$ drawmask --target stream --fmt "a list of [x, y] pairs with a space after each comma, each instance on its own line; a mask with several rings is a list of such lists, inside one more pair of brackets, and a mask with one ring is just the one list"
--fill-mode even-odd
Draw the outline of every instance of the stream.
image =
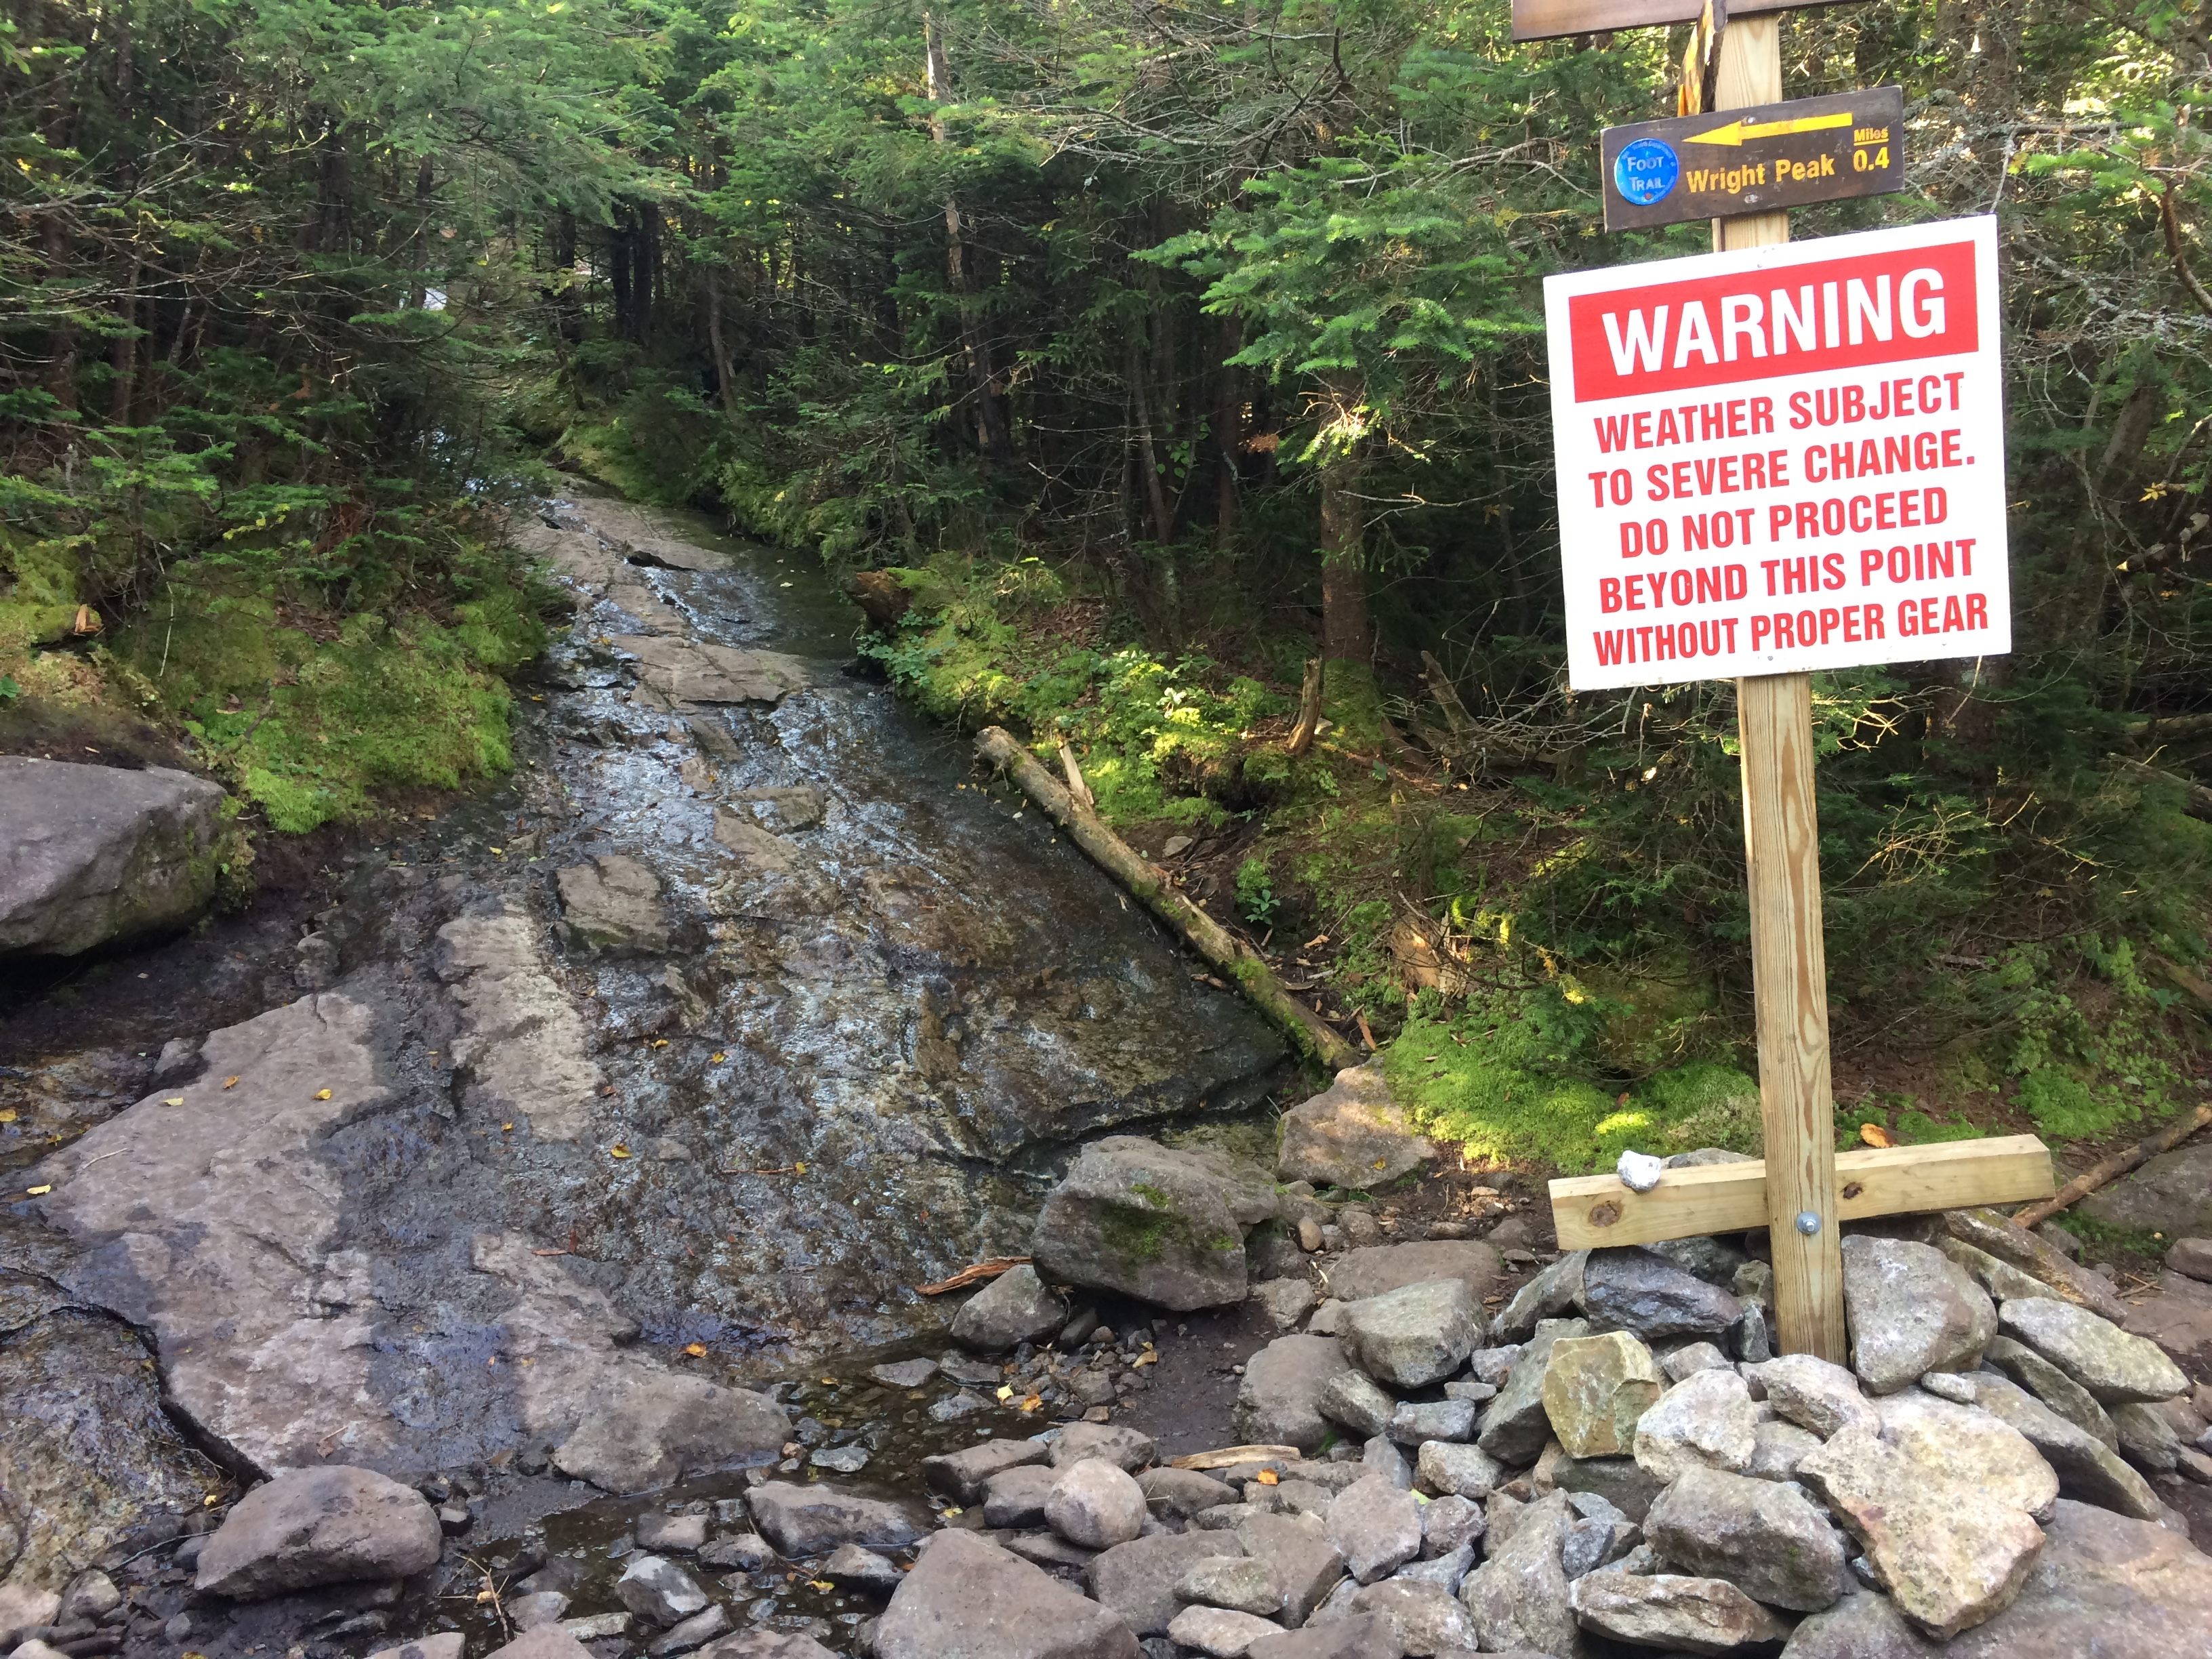
[[[0, 1564], [57, 1568], [146, 1542], [129, 1528], [148, 1508], [217, 1502], [241, 1478], [311, 1462], [349, 1462], [452, 1488], [468, 1509], [471, 1568], [520, 1570], [549, 1547], [588, 1557], [573, 1611], [599, 1610], [633, 1514], [677, 1501], [710, 1513], [745, 1490], [732, 1467], [781, 1439], [753, 1390], [775, 1395], [816, 1444], [863, 1444], [892, 1487], [929, 1451], [1043, 1426], [1003, 1407], [944, 1408], [959, 1379], [899, 1389], [868, 1377], [886, 1359], [945, 1353], [951, 1308], [914, 1290], [990, 1256], [1023, 1254], [1042, 1194], [1082, 1141], [1122, 1129], [1249, 1137], [1294, 1076], [1280, 1040], [1240, 999], [1205, 984], [1164, 934], [1032, 811], [973, 770], [964, 740], [923, 720], [854, 659], [854, 613], [814, 562], [721, 536], [704, 520], [579, 493], [518, 530], [576, 597], [574, 622], [517, 692], [514, 773], [332, 855], [327, 866], [169, 944], [14, 988], [0, 1020], [0, 1450], [49, 1477], [0, 1512]], [[156, 1584], [145, 1607], [200, 1622], [188, 1645], [214, 1659], [280, 1650], [307, 1620], [325, 1637], [435, 1626], [428, 1610], [261, 1602], [210, 1617]], [[773, 1574], [735, 1597], [836, 1646], [860, 1603]], [[478, 1624], [493, 1617], [467, 1585], [438, 1591]]]

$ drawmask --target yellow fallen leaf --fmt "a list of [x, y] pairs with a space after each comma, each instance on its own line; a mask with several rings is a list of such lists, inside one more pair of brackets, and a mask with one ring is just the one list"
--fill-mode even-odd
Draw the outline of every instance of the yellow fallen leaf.
[[26, 1191], [28, 1196], [40, 1196], [50, 1193], [52, 1189], [51, 1183], [27, 1188]]
[[12, 1109], [0, 1109], [0, 1124], [12, 1123], [17, 1121], [17, 1113]]
[[225, 1091], [235, 1086], [240, 1079], [238, 1076], [234, 1075], [226, 1079], [222, 1086]]
[[710, 1064], [722, 1064], [726, 1059], [726, 1054], [723, 1051], [717, 1051], [710, 1055]]
[[1133, 1366], [1141, 1367], [1157, 1363], [1158, 1354], [1151, 1350], [1146, 1350], [1139, 1356], [1133, 1363]]
[[1030, 1395], [1019, 1402], [1018, 1408], [1026, 1414], [1041, 1409], [1043, 1402], [1039, 1395]]
[[612, 1158], [618, 1159], [629, 1159], [633, 1155], [626, 1145], [617, 1144], [610, 1149], [610, 1153]]
[[949, 1506], [940, 1513], [948, 1517], [954, 1517], [961, 1515], [964, 1512], [962, 1508], [956, 1506]]
[[165, 1097], [163, 1103], [167, 1106], [173, 1107], [180, 1106], [185, 1103], [185, 1098], [179, 1096]]
[[326, 1088], [317, 1091], [313, 1097], [319, 1101], [330, 1101], [333, 1097], [333, 1091], [330, 1089]]
[[653, 1039], [649, 1046], [657, 1048], [663, 1048], [669, 1046], [669, 1039]]
[[511, 1121], [503, 1122], [501, 1127], [503, 1133], [511, 1132], [514, 1127]]
[[693, 1358], [704, 1358], [708, 1351], [702, 1343], [694, 1342], [686, 1346], [683, 1352], [686, 1356]]
[[802, 1176], [807, 1173], [808, 1166], [804, 1161], [794, 1161], [793, 1167], [794, 1173]]
[[1886, 1148], [1893, 1146], [1895, 1142], [1889, 1132], [1878, 1124], [1869, 1122], [1862, 1125], [1859, 1133], [1861, 1140], [1869, 1147]]
[[996, 1397], [1002, 1401], [1010, 1400], [1013, 1393], [1012, 1388], [1009, 1385], [1001, 1385], [996, 1392]]
[[1256, 1479], [1260, 1484], [1271, 1486], [1279, 1484], [1279, 1476], [1276, 1471], [1270, 1469], [1262, 1469], [1258, 1473]]
[[498, 847], [489, 847], [487, 850], [494, 855], [504, 857], [504, 848]]

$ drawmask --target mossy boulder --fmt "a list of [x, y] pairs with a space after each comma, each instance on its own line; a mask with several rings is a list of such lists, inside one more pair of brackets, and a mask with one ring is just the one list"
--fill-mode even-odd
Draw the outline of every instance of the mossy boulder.
[[1280, 1200], [1266, 1173], [1212, 1149], [1170, 1149], [1139, 1137], [1121, 1135], [1087, 1146], [1045, 1202], [1031, 1249], [1038, 1272], [1052, 1280], [1118, 1291], [1179, 1311], [1240, 1302], [1249, 1291], [1244, 1231], [1278, 1214]]

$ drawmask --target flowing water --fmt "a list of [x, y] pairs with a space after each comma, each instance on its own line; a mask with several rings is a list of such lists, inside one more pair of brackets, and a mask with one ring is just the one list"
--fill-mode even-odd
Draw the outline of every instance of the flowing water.
[[[576, 593], [575, 621], [518, 696], [514, 775], [334, 860], [313, 902], [274, 900], [161, 947], [15, 988], [0, 1024], [0, 1166], [20, 1196], [0, 1208], [0, 1387], [43, 1390], [53, 1431], [0, 1438], [0, 1464], [53, 1459], [107, 1507], [42, 1549], [81, 1559], [142, 1492], [221, 1485], [216, 1463], [247, 1471], [321, 1457], [370, 1463], [405, 1477], [471, 1473], [489, 1539], [593, 1498], [545, 1471], [544, 1377], [574, 1361], [586, 1392], [632, 1362], [729, 1386], [775, 1381], [849, 1402], [870, 1389], [859, 1368], [887, 1354], [940, 1351], [949, 1308], [913, 1289], [990, 1255], [1022, 1253], [1042, 1192], [1080, 1140], [1127, 1127], [1148, 1133], [1250, 1122], [1291, 1076], [1281, 1042], [1239, 999], [1204, 984], [1160, 930], [1023, 803], [975, 772], [964, 739], [920, 720], [855, 661], [853, 613], [813, 562], [720, 536], [705, 521], [579, 495], [522, 532]], [[658, 880], [657, 939], [612, 956], [586, 944], [566, 915], [558, 876], [599, 857], [632, 860]], [[158, 1364], [130, 1410], [73, 1395], [54, 1343], [142, 1343]], [[978, 1431], [929, 1419], [917, 1397], [880, 1389], [846, 1415], [897, 1428], [900, 1463]], [[700, 662], [756, 665], [778, 684], [750, 701], [698, 701]], [[216, 1031], [201, 1073], [152, 1074], [162, 1043]], [[597, 1540], [623, 1516], [604, 1498], [564, 1525]]]

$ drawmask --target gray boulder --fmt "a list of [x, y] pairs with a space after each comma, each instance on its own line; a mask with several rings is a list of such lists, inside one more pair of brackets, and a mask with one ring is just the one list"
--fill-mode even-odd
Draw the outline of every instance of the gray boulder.
[[1965, 1270], [1929, 1245], [1899, 1239], [1854, 1234], [1841, 1242], [1844, 1297], [1851, 1338], [1852, 1368], [1871, 1394], [1892, 1394], [1931, 1370], [1972, 1370], [1996, 1329], [1996, 1311], [1989, 1297]]
[[2111, 1448], [2118, 1448], [2118, 1432], [2106, 1412], [2097, 1398], [2034, 1349], [2001, 1334], [1992, 1340], [1984, 1354], [1984, 1364], [2002, 1373], [2047, 1407]]
[[1117, 1135], [1088, 1145], [1047, 1200], [1037, 1222], [1031, 1252], [1038, 1269], [1057, 1280], [1121, 1292], [1180, 1311], [1240, 1302], [1249, 1291], [1243, 1230], [1277, 1214], [1280, 1200], [1265, 1173], [1207, 1150], [1170, 1150], [1143, 1138]]
[[[514, 1639], [494, 1650], [489, 1659], [590, 1659], [590, 1651], [574, 1635], [556, 1623], [522, 1631]], [[432, 1637], [416, 1645], [427, 1649], [442, 1638]], [[453, 1656], [441, 1656], [439, 1659], [458, 1659], [458, 1650]]]
[[1641, 1522], [1665, 1483], [1644, 1470], [1631, 1457], [1580, 1459], [1561, 1456], [1552, 1462], [1551, 1477], [1554, 1488], [1571, 1493], [1583, 1492], [1603, 1498], [1631, 1520]]
[[2139, 1402], [2127, 1402], [2113, 1406], [2110, 1413], [2118, 1437], [2120, 1453], [2137, 1468], [2154, 1475], [2172, 1474], [2179, 1466], [2185, 1443], [2162, 1413], [2154, 1407]]
[[1798, 1624], [1784, 1651], [1790, 1659], [1936, 1659], [1951, 1650], [1920, 1634], [1886, 1595], [1853, 1583], [1850, 1591], [1829, 1609], [1808, 1618]]
[[1824, 1516], [1796, 1487], [1709, 1468], [1686, 1468], [1652, 1504], [1644, 1524], [1644, 1534], [1663, 1560], [1689, 1575], [1727, 1578], [1759, 1601], [1800, 1612], [1817, 1612], [1832, 1604], [1844, 1591], [1848, 1575], [1844, 1540]]
[[1776, 1415], [1825, 1439], [1850, 1425], [1879, 1430], [1880, 1413], [1862, 1392], [1852, 1371], [1809, 1354], [1783, 1355], [1756, 1367], [1754, 1372]]
[[1152, 1514], [1179, 1519], [1188, 1518], [1206, 1509], [1238, 1503], [1238, 1495], [1233, 1488], [1207, 1474], [1196, 1471], [1163, 1467], [1142, 1471], [1135, 1477]]
[[1066, 1305], [1043, 1285], [1033, 1266], [1020, 1265], [1000, 1274], [963, 1305], [954, 1317], [951, 1335], [963, 1346], [980, 1352], [1001, 1352], [1055, 1333], [1067, 1319]]
[[[1143, 1491], [1128, 1474], [1103, 1457], [1087, 1457], [1072, 1464], [1058, 1474], [1042, 1506], [1045, 1521], [1063, 1538], [1083, 1547], [1101, 1550], [1131, 1540], [1142, 1531], [1147, 1511]], [[999, 1479], [1012, 1479], [1018, 1471]]]
[[1380, 1187], [1422, 1166], [1435, 1157], [1435, 1146], [1416, 1131], [1406, 1112], [1394, 1103], [1379, 1059], [1338, 1072], [1331, 1087], [1285, 1113], [1281, 1121], [1277, 1174], [1282, 1182], [1308, 1181], [1316, 1187], [1362, 1190]]
[[661, 884], [657, 875], [643, 863], [623, 854], [604, 854], [561, 871], [556, 879], [569, 937], [587, 950], [610, 956], [663, 953], [670, 948], [670, 932], [660, 902]]
[[1655, 1251], [1639, 1247], [1592, 1250], [1583, 1270], [1581, 1304], [1594, 1331], [1624, 1330], [1648, 1342], [1685, 1337], [1719, 1336], [1742, 1316], [1742, 1304], [1730, 1292], [1697, 1277]]
[[991, 1477], [984, 1485], [980, 1497], [986, 1526], [994, 1528], [1030, 1527], [1046, 1522], [1048, 1504], [1060, 1474], [1048, 1466], [1032, 1464], [1007, 1468]]
[[[1160, 1533], [1115, 1545], [1092, 1558], [1084, 1571], [1091, 1595], [1117, 1616], [1127, 1629], [1139, 1637], [1164, 1635], [1182, 1605], [1175, 1589], [1197, 1564], [1230, 1553], [1238, 1533], [1194, 1529], [1182, 1534]], [[917, 1656], [917, 1659], [934, 1659], [934, 1656]]]
[[443, 1538], [434, 1511], [418, 1492], [374, 1471], [338, 1464], [286, 1471], [240, 1499], [199, 1553], [194, 1589], [236, 1600], [255, 1600], [289, 1591], [363, 1580], [392, 1580], [409, 1577], [436, 1564]]
[[1247, 1659], [1402, 1659], [1406, 1651], [1401, 1634], [1392, 1622], [1376, 1614], [1348, 1616], [1260, 1638], [1246, 1650]]
[[1640, 1576], [1622, 1572], [1589, 1574], [1573, 1582], [1569, 1598], [1573, 1616], [1582, 1627], [1619, 1642], [1694, 1655], [1726, 1655], [1781, 1643], [1790, 1633], [1790, 1626], [1728, 1580], [1667, 1574]]
[[1414, 1473], [1415, 1480], [1425, 1492], [1438, 1495], [1452, 1495], [1479, 1503], [1510, 1477], [1509, 1469], [1500, 1460], [1477, 1446], [1440, 1441], [1424, 1443], [1419, 1449]]
[[2136, 1170], [2081, 1201], [2080, 1212], [2102, 1224], [2162, 1234], [2171, 1239], [2212, 1234], [2212, 1143], [2200, 1143], [2154, 1157]]
[[1323, 1271], [1330, 1297], [1350, 1302], [1379, 1296], [1404, 1286], [1436, 1279], [1457, 1279], [1464, 1281], [1478, 1300], [1488, 1294], [1503, 1273], [1503, 1261], [1497, 1247], [1485, 1241], [1432, 1240], [1403, 1243], [1368, 1245], [1350, 1249], [1328, 1260]]
[[904, 1511], [890, 1503], [853, 1496], [817, 1482], [804, 1484], [770, 1480], [750, 1490], [745, 1499], [756, 1527], [782, 1557], [792, 1558], [823, 1554], [842, 1544], [855, 1543], [877, 1550], [900, 1550], [915, 1543], [922, 1534]]
[[1581, 1320], [1542, 1321], [1522, 1347], [1498, 1394], [1484, 1410], [1476, 1444], [1503, 1462], [1516, 1467], [1533, 1462], [1551, 1435], [1543, 1399], [1543, 1385], [1553, 1344], [1562, 1339], [1588, 1335], [1589, 1323]]
[[1441, 1558], [1480, 1542], [1486, 1531], [1483, 1510], [1473, 1501], [1455, 1493], [1432, 1498], [1420, 1509], [1423, 1534], [1422, 1558], [1426, 1560]]
[[1345, 1617], [1379, 1616], [1389, 1622], [1407, 1654], [1416, 1656], [1455, 1655], [1473, 1649], [1477, 1640], [1473, 1621], [1449, 1589], [1437, 1583], [1401, 1577], [1365, 1585], [1351, 1596]]
[[1480, 1301], [1465, 1280], [1453, 1277], [1409, 1285], [1371, 1297], [1347, 1303], [1339, 1316], [1339, 1340], [1347, 1358], [1366, 1374], [1386, 1385], [1411, 1390], [1438, 1382], [1464, 1364], [1485, 1324]]
[[1985, 1370], [1960, 1376], [1972, 1403], [2002, 1420], [2028, 1440], [2057, 1474], [2060, 1494], [2145, 1521], [2158, 1522], [2164, 1508], [2148, 1482], [2108, 1444], [2052, 1410], [2014, 1382]]
[[1370, 1476], [1336, 1496], [1328, 1507], [1325, 1522], [1328, 1538], [1344, 1559], [1347, 1571], [1363, 1585], [1385, 1577], [1419, 1555], [1422, 1540], [1419, 1504], [1412, 1493], [1383, 1479]]
[[1526, 1343], [1542, 1321], [1567, 1315], [1580, 1307], [1589, 1251], [1579, 1250], [1567, 1253], [1543, 1268], [1518, 1289], [1497, 1317], [1493, 1335], [1500, 1344]]
[[2005, 1334], [2034, 1349], [2106, 1406], [2132, 1401], [2160, 1401], [2188, 1390], [2188, 1378], [2154, 1341], [2129, 1334], [2100, 1316], [2057, 1298], [2022, 1298], [2007, 1302], [1998, 1311], [1998, 1323]]
[[18, 955], [76, 956], [96, 947], [175, 930], [191, 923], [211, 902], [219, 875], [216, 846], [224, 792], [216, 785], [179, 771], [156, 767], [141, 770], [0, 756], [0, 957]]
[[2008, 1609], [1955, 1638], [1940, 1650], [1946, 1659], [2167, 1659], [2212, 1653], [2212, 1561], [2172, 1530], [2061, 1498], [2045, 1543]]
[[1744, 1379], [1731, 1370], [1697, 1371], [1669, 1389], [1640, 1419], [1635, 1434], [1634, 1459], [1647, 1474], [1662, 1481], [1671, 1481], [1690, 1468], [1705, 1466], [1737, 1473], [1747, 1468], [1756, 1448], [1757, 1416]]
[[1844, 1521], [1903, 1613], [1924, 1632], [1945, 1639], [1983, 1623], [2012, 1603], [2044, 1543], [2043, 1533], [2027, 1512], [1974, 1486], [1944, 1479], [1863, 1427], [1845, 1430], [1800, 1462], [1800, 1478]]
[[1459, 1595], [1474, 1626], [1479, 1650], [1497, 1654], [1527, 1648], [1562, 1659], [1577, 1659], [1588, 1650], [1569, 1600], [1570, 1582], [1560, 1558], [1565, 1534], [1575, 1516], [1565, 1494], [1555, 1493], [1525, 1506], [1501, 1539], [1497, 1517], [1492, 1519], [1486, 1562], [1464, 1579]]
[[1399, 1402], [1362, 1372], [1347, 1368], [1331, 1378], [1316, 1401], [1321, 1413], [1364, 1439], [1387, 1433]]
[[1247, 1443], [1290, 1444], [1308, 1451], [1318, 1447], [1331, 1431], [1319, 1403], [1332, 1381], [1350, 1367], [1338, 1339], [1302, 1334], [1279, 1337], [1249, 1358], [1238, 1390], [1233, 1420], [1238, 1435]]
[[1136, 1637], [1113, 1609], [1087, 1600], [1039, 1568], [973, 1534], [951, 1529], [935, 1535], [899, 1586], [875, 1628], [874, 1659], [1141, 1659]]
[[1795, 1424], [1777, 1419], [1759, 1422], [1755, 1428], [1753, 1455], [1742, 1473], [1756, 1479], [1780, 1481], [1794, 1480], [1801, 1459], [1823, 1443], [1819, 1437]]
[[1282, 1610], [1282, 1593], [1266, 1562], [1247, 1555], [1219, 1556], [1201, 1561], [1188, 1571], [1175, 1589], [1180, 1599], [1261, 1617], [1272, 1617]]
[[1302, 1625], [1345, 1576], [1344, 1558], [1328, 1539], [1323, 1523], [1311, 1516], [1261, 1513], [1239, 1519], [1233, 1535], [1249, 1555], [1266, 1563], [1283, 1595], [1283, 1621], [1292, 1627]]
[[1913, 1389], [1880, 1400], [1883, 1439], [1939, 1478], [1978, 1488], [1996, 1499], [2039, 1519], [2047, 1518], [2059, 1493], [2059, 1481], [2051, 1467], [2027, 1437], [2001, 1418], [1974, 1405], [1954, 1402]]
[[1388, 1437], [1400, 1444], [1416, 1446], [1432, 1441], [1464, 1442], [1470, 1440], [1475, 1431], [1480, 1407], [1476, 1401], [1447, 1399], [1440, 1401], [1401, 1401], [1395, 1410], [1387, 1431]]
[[615, 1595], [634, 1615], [663, 1629], [674, 1626], [708, 1609], [710, 1600], [695, 1579], [675, 1564], [659, 1555], [643, 1554], [631, 1559], [615, 1583]]
[[1176, 1645], [1207, 1655], [1210, 1659], [1241, 1659], [1257, 1638], [1280, 1633], [1282, 1626], [1267, 1619], [1208, 1605], [1186, 1606], [1170, 1622], [1166, 1634]]
[[920, 1466], [924, 1483], [932, 1490], [966, 1505], [980, 1498], [985, 1484], [994, 1475], [1016, 1467], [1048, 1462], [1052, 1448], [1034, 1441], [994, 1438], [952, 1452], [923, 1458]]
[[1055, 1468], [1089, 1458], [1103, 1458], [1122, 1470], [1133, 1473], [1151, 1462], [1157, 1452], [1156, 1441], [1141, 1431], [1124, 1425], [1078, 1422], [1066, 1425], [1051, 1443], [1048, 1458]]

